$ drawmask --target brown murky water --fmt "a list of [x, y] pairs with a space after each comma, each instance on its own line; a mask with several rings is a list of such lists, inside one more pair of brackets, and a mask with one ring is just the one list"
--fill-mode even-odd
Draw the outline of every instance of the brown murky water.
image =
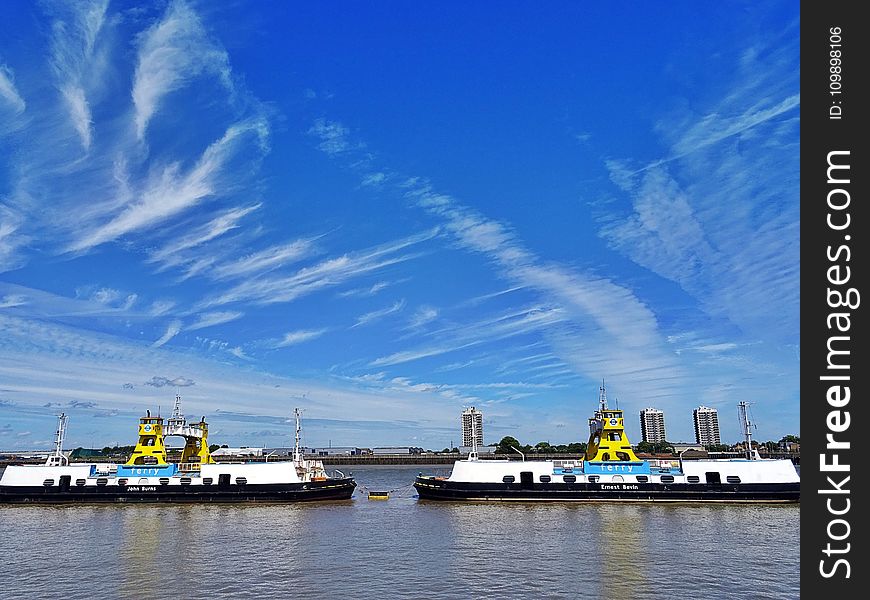
[[[5, 568], [0, 569], [0, 597], [5, 599], [190, 598], [325, 598], [418, 598], [723, 599], [741, 598], [794, 599], [799, 597], [799, 505], [548, 504], [452, 504], [418, 501], [409, 485], [421, 466], [356, 468], [354, 475], [361, 486], [350, 501], [294, 505], [32, 506], [0, 506], [0, 547]], [[366, 490], [395, 490], [387, 501], [368, 500]], [[450, 469], [439, 465], [422, 471], [446, 474]]]

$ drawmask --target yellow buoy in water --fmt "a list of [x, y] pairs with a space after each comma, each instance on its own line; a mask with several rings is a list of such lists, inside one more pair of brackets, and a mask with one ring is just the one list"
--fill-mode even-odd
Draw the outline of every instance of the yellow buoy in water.
[[371, 500], [389, 500], [389, 492], [385, 491], [370, 491], [367, 497]]

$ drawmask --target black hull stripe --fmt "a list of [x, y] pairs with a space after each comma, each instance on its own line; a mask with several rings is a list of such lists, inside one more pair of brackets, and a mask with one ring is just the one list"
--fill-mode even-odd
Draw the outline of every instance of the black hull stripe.
[[418, 478], [414, 485], [421, 499], [444, 500], [519, 501], [625, 501], [648, 502], [660, 501], [679, 502], [800, 502], [800, 483], [722, 485], [718, 486], [701, 484], [604, 484], [617, 486], [626, 485], [631, 489], [602, 489], [601, 484], [534, 484], [523, 488], [520, 484], [466, 483]]
[[291, 502], [350, 499], [357, 484], [351, 479], [340, 482], [320, 482], [288, 484], [255, 484], [220, 486], [151, 486], [155, 490], [131, 491], [117, 486], [105, 487], [88, 486], [84, 487], [71, 487], [66, 491], [56, 486], [46, 488], [41, 486], [19, 487], [0, 487], [0, 503], [70, 504], [79, 503], [210, 503]]

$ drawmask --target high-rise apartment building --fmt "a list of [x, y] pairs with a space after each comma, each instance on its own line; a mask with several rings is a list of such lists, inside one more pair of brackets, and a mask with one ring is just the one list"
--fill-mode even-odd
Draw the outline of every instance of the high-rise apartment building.
[[718, 415], [718, 411], [714, 408], [701, 406], [693, 411], [693, 416], [696, 439], [696, 443], [706, 446], [721, 444]]
[[473, 406], [464, 410], [461, 416], [462, 424], [462, 446], [467, 447], [473, 446], [472, 439], [476, 438], [478, 446], [483, 446], [483, 422], [482, 413]]
[[661, 410], [650, 407], [640, 410], [640, 421], [642, 437], [643, 441], [649, 443], [656, 443], [666, 441], [664, 414]]

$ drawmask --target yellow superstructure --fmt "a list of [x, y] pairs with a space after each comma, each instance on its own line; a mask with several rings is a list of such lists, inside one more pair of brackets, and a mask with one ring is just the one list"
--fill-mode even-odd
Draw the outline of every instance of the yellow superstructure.
[[139, 419], [138, 442], [126, 465], [130, 466], [137, 465], [155, 465], [164, 466], [168, 465], [164, 439], [162, 417], [151, 417], [150, 411], [146, 411], [146, 416]]
[[640, 461], [633, 451], [624, 429], [623, 411], [618, 409], [609, 409], [607, 406], [605, 390], [602, 382], [599, 400], [600, 404], [599, 408], [589, 420], [590, 434], [585, 457], [586, 461]]
[[183, 450], [180, 462], [184, 464], [190, 463], [211, 464], [215, 462], [210, 453], [208, 442], [208, 426], [203, 417], [200, 422], [190, 426], [196, 430], [198, 429], [201, 433], [201, 437], [193, 436], [185, 436], [186, 442], [185, 446]]
[[200, 464], [211, 464], [215, 462], [210, 453], [208, 443], [208, 425], [203, 417], [199, 423], [188, 424], [180, 409], [180, 397], [176, 396], [175, 410], [172, 417], [164, 424], [164, 419], [159, 416], [153, 418], [148, 410], [145, 417], [140, 418], [138, 442], [128, 461], [124, 464], [128, 466], [145, 465], [169, 466], [164, 438], [168, 436], [184, 437], [185, 441], [179, 464], [181, 470], [198, 470]]

